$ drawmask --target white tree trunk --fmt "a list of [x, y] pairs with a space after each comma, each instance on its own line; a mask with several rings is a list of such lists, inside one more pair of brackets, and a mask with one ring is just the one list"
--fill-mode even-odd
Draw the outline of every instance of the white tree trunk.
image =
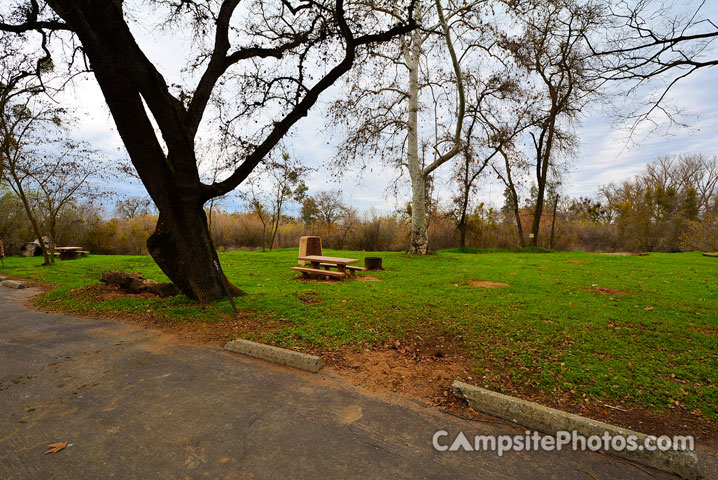
[[428, 253], [428, 221], [426, 203], [426, 177], [423, 171], [423, 166], [419, 157], [418, 138], [418, 128], [419, 62], [421, 51], [421, 31], [417, 29], [412, 32], [410, 49], [406, 56], [407, 64], [409, 69], [408, 108], [408, 131], [407, 164], [412, 186], [412, 202], [411, 207], [412, 223], [409, 253], [424, 254]]

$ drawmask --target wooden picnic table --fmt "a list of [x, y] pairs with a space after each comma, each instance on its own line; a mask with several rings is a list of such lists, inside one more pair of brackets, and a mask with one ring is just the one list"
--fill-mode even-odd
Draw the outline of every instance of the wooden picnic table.
[[[345, 277], [347, 273], [351, 274], [356, 267], [347, 269], [347, 266], [359, 262], [359, 259], [314, 255], [298, 257], [298, 260], [310, 262], [312, 268], [292, 267], [293, 270], [301, 271], [303, 275], [310, 274], [323, 274], [328, 276]], [[330, 271], [331, 268], [336, 268], [337, 272]], [[322, 267], [324, 267], [324, 272], [321, 271]]]
[[68, 247], [55, 247], [55, 251], [60, 253], [60, 260], [67, 260], [74, 259], [78, 258], [82, 251], [82, 247], [76, 247], [70, 246]]

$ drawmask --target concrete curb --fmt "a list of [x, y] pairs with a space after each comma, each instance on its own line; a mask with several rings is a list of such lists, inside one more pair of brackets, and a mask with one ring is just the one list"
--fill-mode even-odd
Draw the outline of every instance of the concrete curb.
[[10, 288], [18, 289], [22, 289], [26, 287], [24, 283], [12, 280], [3, 280], [0, 284], [1, 285]]
[[304, 370], [314, 373], [317, 373], [323, 366], [323, 361], [321, 357], [302, 353], [272, 346], [240, 339], [228, 342], [224, 349], [234, 352], [246, 355], [263, 360]]
[[[456, 380], [452, 385], [456, 394], [466, 399], [471, 407], [484, 413], [504, 419], [543, 433], [554, 435], [559, 431], [574, 431], [586, 437], [594, 435], [602, 436], [606, 431], [612, 436], [635, 436], [639, 445], [642, 445], [647, 435], [576, 415], [515, 398], [461, 382]], [[695, 480], [699, 475], [698, 457], [694, 451], [665, 451], [653, 450], [619, 451], [607, 450], [611, 454], [628, 459], [637, 463], [675, 474], [687, 479]]]

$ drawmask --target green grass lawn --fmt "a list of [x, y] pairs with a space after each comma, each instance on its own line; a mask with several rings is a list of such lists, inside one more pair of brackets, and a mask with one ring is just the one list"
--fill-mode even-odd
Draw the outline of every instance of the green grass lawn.
[[[403, 254], [327, 251], [329, 255], [353, 256], [382, 255], [386, 271], [370, 273], [381, 282], [344, 281], [329, 283], [296, 281], [298, 274], [288, 268], [296, 264], [297, 249], [268, 252], [234, 252], [219, 254], [229, 280], [250, 294], [237, 300], [238, 307], [275, 327], [248, 337], [285, 346], [324, 351], [385, 344], [389, 340], [432, 336], [449, 338], [469, 356], [483, 385], [501, 391], [511, 384], [546, 394], [618, 401], [663, 412], [671, 404], [717, 421], [718, 417], [718, 260], [695, 253], [655, 254], [644, 257], [627, 257], [582, 253], [499, 253], [482, 254], [445, 251], [423, 258]], [[172, 299], [118, 298], [88, 302], [70, 290], [96, 283], [105, 268], [141, 272], [147, 277], [162, 281], [164, 276], [149, 257], [93, 255], [79, 260], [58, 262], [54, 267], [40, 267], [40, 258], [8, 258], [1, 273], [59, 286], [40, 297], [38, 304], [84, 313], [144, 311], [149, 308], [177, 321], [214, 321], [232, 311], [227, 301], [204, 307], [181, 296]], [[489, 289], [466, 285], [473, 280], [505, 282], [509, 287]], [[628, 293], [599, 293], [599, 289], [614, 289]]]

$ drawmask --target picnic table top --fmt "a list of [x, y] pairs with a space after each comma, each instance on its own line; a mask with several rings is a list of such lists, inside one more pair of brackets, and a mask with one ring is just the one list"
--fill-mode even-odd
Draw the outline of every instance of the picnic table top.
[[346, 265], [356, 263], [360, 261], [359, 259], [346, 258], [340, 257], [335, 257], [315, 255], [311, 255], [309, 256], [303, 256], [298, 258], [299, 260], [313, 262], [335, 263], [336, 264]]
[[82, 250], [82, 247], [67, 246], [65, 247], [55, 247], [56, 252], [57, 251], [61, 251], [66, 250], [64, 251]]

